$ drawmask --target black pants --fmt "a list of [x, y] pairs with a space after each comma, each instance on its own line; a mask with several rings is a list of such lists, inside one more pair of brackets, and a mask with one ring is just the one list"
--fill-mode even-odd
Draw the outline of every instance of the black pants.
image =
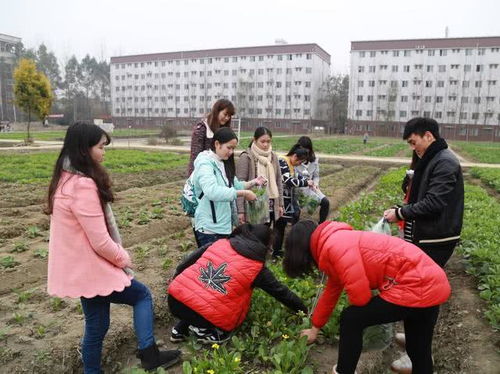
[[444, 267], [447, 262], [452, 255], [456, 245], [455, 241], [454, 243], [442, 245], [436, 246], [438, 245], [429, 245], [421, 244], [417, 246], [421, 249], [430, 257], [441, 267]]
[[168, 303], [170, 311], [179, 321], [176, 327], [177, 331], [183, 334], [187, 334], [189, 326], [190, 325], [202, 328], [211, 328], [215, 327], [213, 324], [187, 306], [170, 295], [168, 295]]
[[300, 215], [300, 210], [296, 208], [296, 210], [291, 217], [281, 217], [276, 221], [274, 223], [274, 236], [273, 253], [273, 257], [283, 256], [282, 247], [286, 226], [290, 222], [292, 225], [299, 221]]
[[366, 306], [350, 306], [342, 311], [340, 322], [340, 330], [339, 353], [337, 368], [338, 374], [354, 374], [362, 349], [363, 330], [369, 326], [394, 322], [403, 320], [406, 338], [406, 350], [412, 362], [412, 374], [433, 374], [432, 351], [432, 341], [434, 328], [439, 314], [439, 306], [423, 308], [413, 308], [396, 305], [388, 302], [376, 295]]
[[326, 220], [328, 216], [330, 208], [330, 203], [327, 197], [323, 197], [323, 198], [320, 203], [319, 220], [318, 224], [319, 223], [320, 224]]

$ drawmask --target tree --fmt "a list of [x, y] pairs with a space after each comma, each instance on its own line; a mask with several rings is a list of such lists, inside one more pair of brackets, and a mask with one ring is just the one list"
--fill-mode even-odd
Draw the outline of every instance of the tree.
[[14, 93], [16, 105], [22, 109], [28, 116], [27, 137], [27, 141], [31, 141], [30, 130], [30, 126], [32, 114], [42, 120], [49, 114], [53, 99], [53, 95], [50, 83], [47, 77], [36, 69], [35, 61], [28, 59], [21, 59], [18, 65], [14, 71]]
[[330, 76], [323, 84], [323, 95], [322, 104], [326, 104], [326, 110], [329, 126], [328, 133], [345, 133], [345, 126], [347, 119], [348, 100], [349, 82], [349, 76], [340, 74], [335, 76]]
[[63, 86], [65, 90], [65, 95], [68, 102], [72, 102], [73, 112], [73, 121], [76, 121], [77, 117], [77, 97], [80, 92], [80, 81], [82, 80], [81, 73], [81, 69], [77, 58], [73, 55], [67, 62], [65, 66], [65, 79], [63, 83]]
[[56, 89], [61, 86], [61, 80], [59, 64], [55, 55], [52, 51], [48, 51], [46, 46], [42, 43], [40, 45], [36, 54], [37, 56], [37, 68], [47, 76], [53, 88]]

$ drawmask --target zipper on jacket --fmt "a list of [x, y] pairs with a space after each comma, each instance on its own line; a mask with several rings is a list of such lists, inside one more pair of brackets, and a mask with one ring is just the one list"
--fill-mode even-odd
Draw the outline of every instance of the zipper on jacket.
[[215, 224], [217, 223], [215, 207], [214, 203], [211, 199], [210, 202], [210, 204], [212, 216], [213, 222]]
[[385, 275], [384, 278], [384, 279], [388, 281], [383, 285], [382, 285], [381, 289], [384, 291], [386, 291], [393, 287], [394, 285], [398, 285], [399, 284], [395, 279], [395, 278]]

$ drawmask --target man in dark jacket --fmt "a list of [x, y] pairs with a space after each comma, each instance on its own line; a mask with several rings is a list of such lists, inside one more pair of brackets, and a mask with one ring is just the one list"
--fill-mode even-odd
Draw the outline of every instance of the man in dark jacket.
[[[462, 171], [458, 159], [448, 148], [446, 141], [440, 137], [438, 124], [435, 120], [427, 118], [414, 118], [406, 123], [403, 136], [413, 150], [413, 156], [411, 168], [414, 171], [407, 174], [403, 182], [403, 191], [405, 195], [405, 204], [401, 207], [395, 207], [384, 211], [384, 217], [390, 222], [404, 221], [404, 239], [413, 243], [420, 248], [439, 265], [443, 267], [451, 256], [459, 240], [463, 221], [464, 201], [464, 187]], [[402, 369], [395, 372], [411, 373], [411, 363], [404, 365], [397, 361], [393, 363], [393, 369]], [[404, 336], [397, 334], [397, 340], [404, 341]]]

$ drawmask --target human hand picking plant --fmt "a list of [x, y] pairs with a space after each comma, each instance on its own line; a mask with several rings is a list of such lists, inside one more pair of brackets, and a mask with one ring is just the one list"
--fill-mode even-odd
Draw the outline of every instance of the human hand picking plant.
[[300, 336], [306, 336], [307, 338], [307, 342], [308, 344], [312, 344], [317, 338], [318, 332], [319, 334], [319, 329], [313, 326], [309, 329], [306, 329], [301, 331]]
[[265, 186], [267, 184], [267, 180], [266, 178], [262, 176], [258, 176], [258, 177], [252, 180], [253, 187], [254, 186]]

